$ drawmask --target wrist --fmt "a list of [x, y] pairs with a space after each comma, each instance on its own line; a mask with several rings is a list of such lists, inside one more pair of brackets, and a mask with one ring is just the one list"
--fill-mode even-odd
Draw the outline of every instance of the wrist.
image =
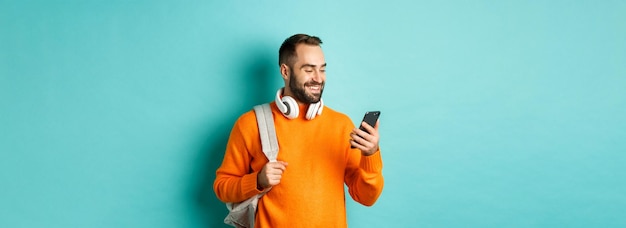
[[265, 189], [262, 185], [260, 180], [260, 176], [258, 172], [257, 174], [256, 183], [256, 189], [259, 191], [263, 191]]
[[361, 151], [362, 156], [370, 156], [374, 154], [379, 151], [379, 147], [375, 148], [377, 149], [373, 149], [369, 151]]

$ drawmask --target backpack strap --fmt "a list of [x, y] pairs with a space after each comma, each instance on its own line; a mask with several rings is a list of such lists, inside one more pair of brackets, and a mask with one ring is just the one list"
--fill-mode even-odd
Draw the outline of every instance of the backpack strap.
[[277, 139], [271, 107], [268, 102], [262, 105], [258, 105], [254, 106], [254, 110], [256, 115], [258, 126], [260, 136], [262, 145], [262, 149], [264, 153], [270, 162], [275, 162], [277, 158], [277, 154], [279, 149]]
[[[270, 162], [275, 162], [277, 157], [278, 149], [278, 144], [274, 124], [272, 111], [270, 106], [267, 102], [266, 104], [254, 106], [254, 110], [256, 115], [263, 152]], [[256, 212], [259, 199], [271, 189], [271, 187], [266, 189], [262, 192], [243, 201], [238, 203], [234, 203], [230, 202], [226, 203], [229, 213], [224, 220], [224, 223], [237, 227], [254, 227], [255, 217]]]

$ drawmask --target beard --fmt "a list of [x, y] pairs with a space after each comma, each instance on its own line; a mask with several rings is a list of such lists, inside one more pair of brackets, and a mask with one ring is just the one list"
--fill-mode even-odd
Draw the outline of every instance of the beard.
[[[317, 83], [319, 82], [309, 81], [304, 83], [300, 83], [295, 77], [295, 73], [292, 69], [289, 81], [289, 86], [292, 93], [295, 97], [295, 99], [307, 104], [318, 103], [321, 99], [325, 83], [326, 82]], [[320, 85], [320, 93], [306, 93], [306, 86], [315, 86]]]

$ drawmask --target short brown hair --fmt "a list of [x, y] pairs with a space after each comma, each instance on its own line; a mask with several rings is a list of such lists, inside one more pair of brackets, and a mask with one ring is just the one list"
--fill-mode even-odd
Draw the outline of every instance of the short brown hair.
[[296, 53], [296, 45], [302, 43], [310, 45], [321, 45], [322, 43], [321, 39], [318, 37], [305, 34], [295, 34], [284, 41], [281, 46], [279, 50], [279, 65], [284, 64], [291, 66], [294, 62], [297, 56]]

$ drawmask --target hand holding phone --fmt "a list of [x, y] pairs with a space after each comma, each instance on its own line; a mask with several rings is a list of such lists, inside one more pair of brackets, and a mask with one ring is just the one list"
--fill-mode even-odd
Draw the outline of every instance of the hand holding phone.
[[[380, 115], [380, 111], [368, 111], [370, 112], [366, 112], [363, 118], [362, 122], [364, 122], [371, 126], [371, 127], [375, 127], [377, 121]], [[360, 129], [366, 132], [370, 133], [359, 123], [359, 129]], [[351, 148], [356, 148], [353, 146], [351, 146]]]

